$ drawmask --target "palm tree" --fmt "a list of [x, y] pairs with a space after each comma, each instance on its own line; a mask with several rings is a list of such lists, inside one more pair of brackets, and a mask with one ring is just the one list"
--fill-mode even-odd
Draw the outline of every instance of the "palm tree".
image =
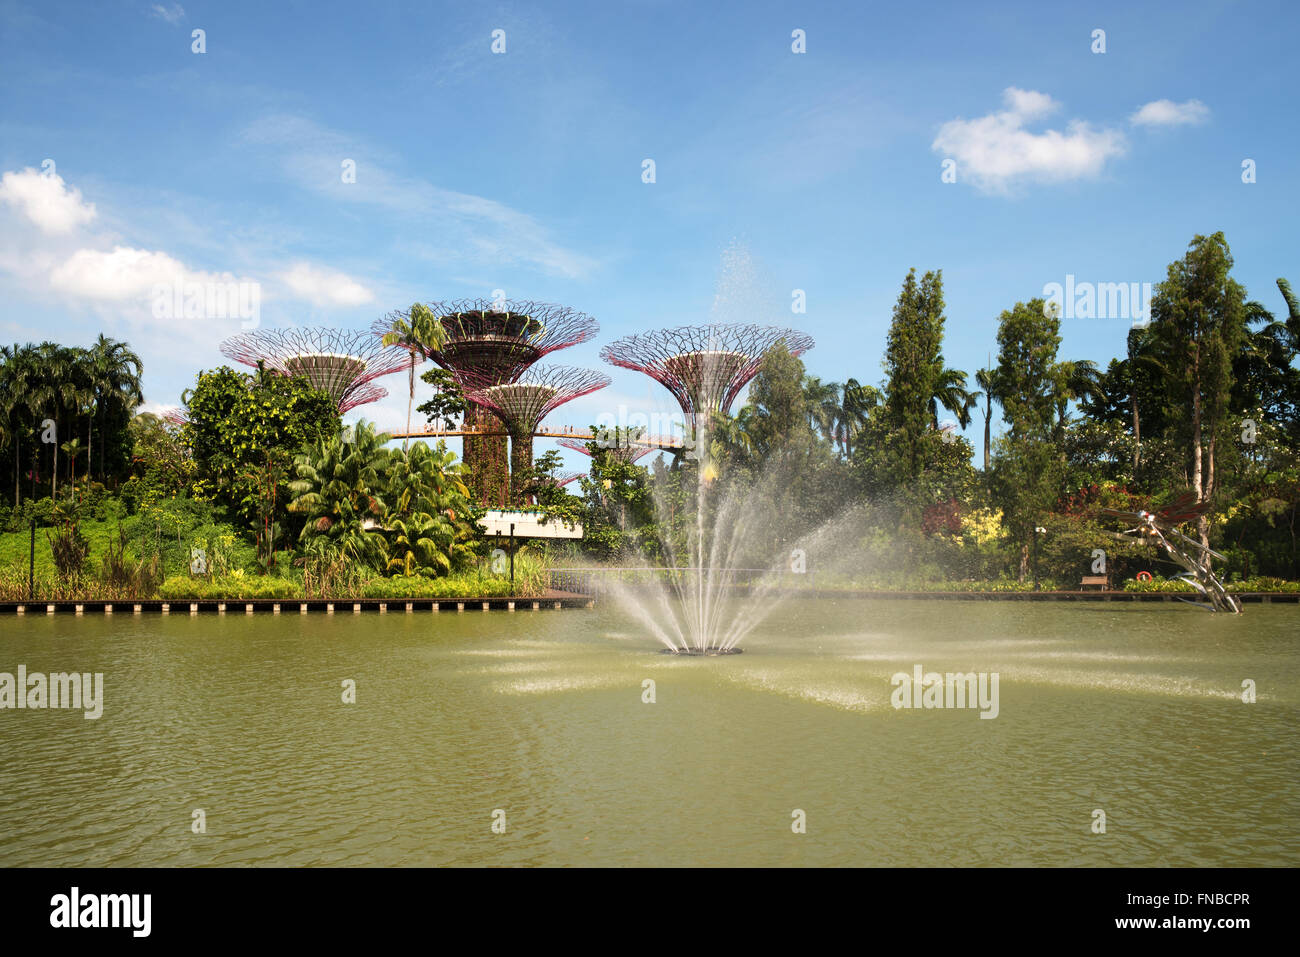
[[[976, 397], [981, 395], [985, 398], [984, 421], [984, 436], [983, 467], [986, 474], [990, 468], [991, 421], [992, 405], [994, 401], [1000, 402], [995, 386], [995, 371], [990, 368], [983, 368], [976, 371], [976, 382], [980, 387], [980, 391], [973, 393]], [[991, 367], [991, 356], [988, 363]]]
[[[90, 375], [94, 396], [94, 416], [99, 424], [100, 448], [100, 478], [106, 478], [105, 434], [108, 426], [107, 415], [114, 410], [130, 413], [143, 401], [141, 384], [142, 366], [140, 358], [126, 343], [108, 338], [100, 334], [89, 351]], [[87, 472], [90, 472], [90, 442], [88, 438]]]
[[14, 508], [20, 505], [20, 463], [22, 452], [22, 436], [30, 432], [33, 410], [31, 384], [34, 367], [32, 346], [15, 345], [0, 347], [0, 409], [3, 413], [6, 433], [5, 445], [12, 448], [14, 463]]
[[394, 316], [389, 331], [383, 334], [382, 342], [385, 347], [398, 346], [408, 351], [410, 359], [408, 412], [406, 428], [407, 437], [403, 440], [403, 452], [407, 450], [411, 428], [411, 416], [415, 390], [415, 370], [419, 362], [425, 358], [428, 352], [441, 350], [447, 341], [447, 335], [439, 320], [427, 306], [416, 302], [411, 307], [406, 317]]
[[839, 433], [845, 459], [851, 459], [853, 441], [866, 423], [871, 411], [881, 403], [881, 392], [870, 385], [862, 385], [854, 378], [849, 378], [843, 385], [841, 392], [841, 406], [839, 416]]
[[977, 395], [966, 390], [967, 377], [964, 371], [949, 368], [945, 368], [940, 374], [935, 383], [933, 394], [930, 399], [930, 407], [933, 428], [938, 428], [938, 407], [941, 405], [955, 416], [959, 425], [963, 430], [969, 425], [971, 418], [970, 412], [977, 400]]
[[1103, 375], [1094, 362], [1089, 360], [1057, 362], [1054, 387], [1055, 391], [1054, 397], [1058, 414], [1057, 429], [1064, 428], [1069, 402], [1085, 397], [1099, 399], [1104, 396]]
[[758, 446], [758, 435], [763, 414], [756, 406], [746, 403], [734, 417], [718, 413], [713, 416], [713, 423], [711, 431], [711, 439], [743, 460], [748, 460], [755, 452]]
[[38, 417], [43, 415], [51, 420], [54, 426], [54, 439], [52, 443], [51, 498], [57, 497], [58, 443], [59, 423], [76, 390], [73, 375], [74, 356], [72, 350], [47, 340], [34, 349], [32, 382], [30, 386], [31, 402]]
[[287, 508], [307, 519], [299, 540], [310, 550], [331, 552], [353, 562], [363, 561], [378, 569], [386, 567], [386, 544], [379, 524], [386, 510], [382, 495], [390, 457], [382, 447], [390, 438], [361, 422], [327, 439], [321, 439], [307, 452], [297, 455], [294, 461], [297, 479], [288, 485], [295, 497]]
[[386, 525], [393, 536], [388, 567], [409, 575], [417, 572], [439, 574], [446, 573], [471, 554], [468, 541], [474, 533], [466, 521], [469, 505], [469, 491], [460, 478], [460, 470], [453, 454], [447, 451], [442, 442], [435, 451], [418, 441], [406, 456], [392, 463], [387, 490], [388, 500], [393, 503]]
[[61, 444], [61, 447], [69, 461], [69, 472], [75, 489], [75, 465], [76, 461], [83, 449], [80, 437], [73, 437], [75, 438]]
[[823, 383], [818, 376], [806, 376], [803, 388], [809, 413], [809, 427], [821, 433], [833, 446], [836, 440], [837, 423], [841, 412], [841, 386], [837, 383]]

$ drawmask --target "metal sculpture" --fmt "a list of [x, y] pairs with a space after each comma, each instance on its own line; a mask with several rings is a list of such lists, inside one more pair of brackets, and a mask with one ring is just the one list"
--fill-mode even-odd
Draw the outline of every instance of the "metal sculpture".
[[1112, 533], [1117, 539], [1161, 548], [1176, 563], [1185, 569], [1179, 578], [1194, 587], [1207, 601], [1192, 603], [1217, 611], [1236, 613], [1241, 611], [1240, 600], [1228, 593], [1224, 585], [1212, 572], [1211, 559], [1226, 560], [1224, 556], [1181, 532], [1176, 526], [1200, 517], [1210, 508], [1210, 503], [1198, 502], [1194, 492], [1186, 492], [1167, 505], [1153, 510], [1128, 511], [1106, 508], [1098, 510], [1103, 514], [1124, 519], [1134, 524], [1123, 532]]
[[596, 371], [566, 366], [536, 365], [526, 369], [512, 381], [496, 384], [486, 381], [466, 392], [466, 398], [478, 405], [488, 408], [503, 422], [510, 439], [511, 497], [514, 504], [521, 504], [523, 476], [532, 466], [532, 439], [542, 419], [560, 405], [609, 385], [610, 377]]
[[[630, 440], [623, 440], [629, 444], [612, 444], [607, 447], [603, 444], [602, 436], [598, 436], [594, 441], [597, 446], [615, 459], [631, 464], [636, 462], [657, 449], [647, 445], [630, 444]], [[589, 446], [592, 440], [584, 440], [577, 438], [561, 438], [556, 440], [559, 446], [590, 456], [594, 455]]]
[[[526, 369], [550, 353], [594, 338], [600, 326], [594, 318], [568, 307], [550, 303], [499, 299], [460, 299], [426, 304], [442, 326], [447, 339], [440, 349], [425, 349], [427, 357], [452, 373], [463, 392], [516, 380]], [[506, 438], [505, 434], [464, 436], [462, 458], [469, 471], [469, 485], [481, 504], [505, 505], [508, 492]], [[507, 432], [504, 425], [490, 408], [473, 400], [462, 421], [466, 431]], [[394, 318], [407, 318], [407, 312], [398, 311], [376, 321], [371, 330], [379, 337], [391, 329]]]
[[814, 341], [809, 335], [792, 329], [744, 324], [710, 324], [698, 326], [686, 326], [626, 336], [604, 347], [601, 352], [602, 359], [614, 365], [642, 372], [657, 380], [672, 393], [687, 416], [729, 412], [731, 404], [742, 389], [757, 373], [764, 354], [778, 342], [783, 342], [792, 355], [800, 355], [813, 347]]
[[405, 352], [396, 348], [385, 348], [374, 336], [364, 331], [313, 327], [276, 329], [259, 329], [232, 336], [220, 345], [221, 352], [228, 358], [254, 368], [260, 363], [278, 375], [304, 375], [315, 388], [325, 392], [333, 399], [340, 415], [360, 405], [376, 401], [388, 394], [386, 389], [373, 384], [373, 380], [403, 369], [409, 360]]

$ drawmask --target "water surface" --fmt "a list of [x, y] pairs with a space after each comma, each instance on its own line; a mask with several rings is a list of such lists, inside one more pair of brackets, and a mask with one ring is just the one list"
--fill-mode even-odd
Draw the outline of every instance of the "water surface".
[[[867, 600], [793, 601], [777, 611], [729, 658], [672, 658], [614, 609], [364, 615], [38, 616], [0, 621], [0, 672], [104, 672], [105, 713], [94, 722], [73, 711], [0, 711], [0, 865], [19, 865], [1294, 865], [1300, 862], [1300, 807], [1295, 740], [1300, 712], [1300, 611], [1289, 606], [1251, 606], [1237, 618], [1180, 607]], [[983, 721], [976, 710], [894, 710], [889, 676], [918, 664], [927, 671], [998, 672], [1000, 715]], [[342, 679], [356, 680], [357, 703], [342, 703]], [[1243, 678], [1257, 682], [1257, 703], [1241, 702]], [[190, 831], [194, 809], [206, 812], [207, 834]], [[1095, 808], [1106, 812], [1106, 834], [1091, 833]], [[791, 832], [794, 810], [806, 813], [807, 834]], [[655, 681], [655, 703], [643, 703], [644, 680]], [[491, 831], [497, 809], [505, 811], [506, 833]]]

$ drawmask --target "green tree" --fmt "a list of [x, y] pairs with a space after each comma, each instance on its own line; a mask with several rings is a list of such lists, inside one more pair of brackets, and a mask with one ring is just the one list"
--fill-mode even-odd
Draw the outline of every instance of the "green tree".
[[[102, 480], [107, 480], [109, 466], [107, 455], [109, 438], [121, 439], [126, 437], [126, 427], [132, 413], [143, 400], [142, 387], [142, 363], [138, 355], [125, 343], [100, 334], [88, 352], [90, 379], [94, 405], [94, 421], [99, 439], [99, 472]], [[126, 462], [116, 463], [125, 468]], [[91, 443], [88, 439], [88, 456]], [[90, 465], [88, 457], [87, 467], [89, 473]]]
[[1057, 428], [1062, 430], [1066, 426], [1068, 406], [1070, 402], [1086, 398], [1096, 398], [1102, 394], [1103, 385], [1102, 374], [1094, 362], [1090, 360], [1073, 360], [1058, 363], [1056, 372], [1055, 399], [1057, 410]]
[[1025, 580], [1035, 531], [1053, 504], [1061, 479], [1063, 455], [1052, 445], [1060, 372], [1056, 359], [1060, 341], [1058, 311], [1037, 298], [1001, 313], [997, 338], [999, 345], [998, 364], [993, 376], [993, 391], [1000, 399], [1008, 431], [996, 449], [993, 482], [995, 499], [1002, 507], [1005, 526], [1020, 546], [1019, 579]]
[[400, 346], [409, 353], [409, 392], [406, 430], [408, 437], [403, 439], [403, 450], [407, 450], [408, 445], [415, 391], [415, 370], [418, 364], [423, 361], [429, 351], [441, 351], [447, 340], [447, 335], [439, 320], [427, 306], [415, 302], [404, 317], [400, 315], [392, 317], [390, 330], [382, 336], [383, 346]]
[[[1229, 275], [1234, 262], [1222, 231], [1208, 236], [1195, 236], [1185, 256], [1169, 266], [1166, 280], [1158, 285], [1152, 299], [1153, 328], [1164, 355], [1170, 389], [1182, 405], [1186, 423], [1184, 434], [1190, 446], [1190, 480], [1198, 501], [1208, 501], [1215, 491], [1217, 449], [1226, 432], [1233, 384], [1232, 359], [1242, 347], [1247, 333], [1244, 289]], [[1202, 544], [1208, 547], [1208, 519], [1203, 514], [1197, 522]]]
[[884, 367], [886, 373], [884, 424], [896, 436], [895, 443], [901, 456], [902, 480], [906, 482], [919, 476], [924, 466], [920, 451], [925, 433], [932, 428], [935, 417], [934, 402], [943, 387], [942, 380], [945, 370], [942, 352], [943, 329], [945, 320], [941, 271], [927, 271], [918, 284], [915, 269], [910, 269], [895, 306], [886, 344]]
[[418, 574], [434, 576], [448, 573], [465, 565], [472, 556], [471, 542], [478, 534], [473, 520], [476, 510], [461, 476], [461, 467], [442, 441], [433, 449], [418, 441], [405, 456], [389, 455], [384, 499], [388, 505], [385, 522], [389, 543], [387, 568], [409, 575]]
[[468, 409], [468, 403], [452, 373], [444, 369], [435, 367], [424, 372], [420, 377], [423, 382], [433, 387], [434, 391], [433, 395], [428, 401], [416, 406], [416, 410], [425, 415], [427, 424], [432, 428], [445, 429], [465, 415]]
[[288, 485], [294, 496], [288, 508], [305, 520], [299, 540], [305, 551], [367, 564], [378, 571], [387, 567], [387, 547], [382, 524], [387, 509], [383, 498], [390, 456], [382, 447], [390, 438], [362, 422], [353, 427], [316, 440], [309, 449], [295, 456], [294, 465], [297, 478]]
[[865, 425], [870, 414], [882, 401], [882, 396], [879, 390], [869, 385], [863, 385], [855, 378], [848, 378], [844, 384], [841, 392], [842, 402], [839, 414], [839, 433], [844, 460], [851, 460], [855, 441]]
[[328, 394], [313, 387], [305, 377], [288, 377], [261, 369], [249, 376], [223, 366], [215, 371], [199, 373], [195, 387], [184, 394], [188, 420], [181, 433], [202, 478], [195, 483], [197, 493], [210, 496], [238, 516], [247, 525], [255, 528], [269, 555], [273, 555], [279, 512], [286, 499], [286, 480], [295, 456], [307, 446], [337, 435], [339, 428], [338, 408]]
[[977, 370], [975, 377], [979, 390], [972, 395], [983, 398], [985, 405], [983, 412], [984, 423], [983, 446], [983, 469], [986, 474], [990, 471], [991, 449], [991, 428], [992, 406], [995, 401], [1000, 402], [995, 390], [994, 379], [995, 374], [993, 369], [988, 367]]

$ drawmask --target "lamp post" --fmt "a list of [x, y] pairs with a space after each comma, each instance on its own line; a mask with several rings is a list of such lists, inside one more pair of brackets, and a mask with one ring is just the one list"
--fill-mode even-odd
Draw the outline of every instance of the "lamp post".
[[36, 529], [36, 518], [34, 512], [31, 519], [30, 531], [29, 554], [29, 576], [28, 601], [34, 600], [34, 561]]
[[1033, 552], [1034, 591], [1036, 592], [1040, 590], [1038, 562], [1038, 536], [1046, 532], [1044, 527], [1036, 525], [1034, 529]]

